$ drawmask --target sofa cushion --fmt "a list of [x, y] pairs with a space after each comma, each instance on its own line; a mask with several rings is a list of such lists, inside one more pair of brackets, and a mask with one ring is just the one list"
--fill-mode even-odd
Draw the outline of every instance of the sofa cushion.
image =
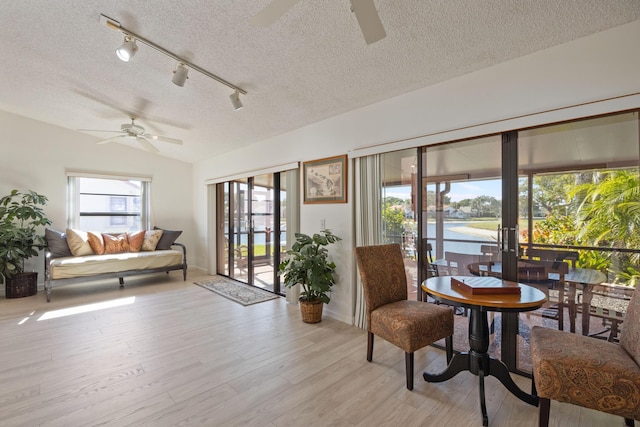
[[163, 230], [146, 230], [145, 233], [144, 238], [141, 249], [143, 251], [155, 251], [158, 243], [163, 233]]
[[89, 243], [95, 255], [101, 255], [105, 253], [105, 247], [103, 238], [101, 233], [93, 232], [87, 232], [88, 238]]
[[66, 228], [67, 242], [70, 250], [73, 256], [79, 256], [92, 255], [94, 254], [93, 250], [90, 245], [88, 238], [88, 233], [84, 231], [80, 230]]
[[163, 230], [162, 236], [156, 247], [157, 250], [166, 250], [171, 249], [171, 246], [180, 235], [181, 235], [182, 231], [175, 231], [163, 229], [158, 227], [154, 227], [154, 230]]
[[163, 251], [143, 252], [135, 253], [131, 252], [120, 254], [93, 255], [81, 257], [68, 257], [52, 260], [50, 266], [51, 270], [51, 279], [54, 280], [84, 277], [90, 277], [101, 274], [153, 269], [155, 268], [174, 267], [183, 266], [183, 255], [182, 251], [174, 250]]
[[129, 245], [127, 235], [126, 233], [114, 235], [103, 233], [102, 235], [104, 242], [105, 251], [103, 252], [106, 254], [117, 254], [129, 252]]
[[47, 246], [52, 258], [69, 257], [73, 255], [70, 250], [67, 241], [65, 233], [51, 229], [47, 228], [45, 230], [45, 238], [47, 242]]
[[129, 245], [129, 250], [132, 252], [140, 252], [144, 241], [145, 235], [145, 230], [135, 232], [127, 233], [127, 237]]

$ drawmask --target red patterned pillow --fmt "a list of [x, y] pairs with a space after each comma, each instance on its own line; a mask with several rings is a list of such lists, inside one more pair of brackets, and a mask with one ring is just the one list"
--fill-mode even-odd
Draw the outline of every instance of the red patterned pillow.
[[102, 236], [104, 241], [105, 249], [105, 254], [113, 254], [124, 253], [129, 252], [129, 245], [128, 241], [127, 234], [125, 233], [118, 235], [112, 235], [103, 233]]
[[93, 251], [96, 255], [101, 255], [105, 253], [105, 247], [103, 238], [102, 234], [89, 231], [87, 234], [88, 236], [88, 241]]
[[142, 247], [145, 236], [145, 231], [144, 230], [131, 233], [127, 233], [127, 237], [129, 245], [130, 252], [140, 252]]

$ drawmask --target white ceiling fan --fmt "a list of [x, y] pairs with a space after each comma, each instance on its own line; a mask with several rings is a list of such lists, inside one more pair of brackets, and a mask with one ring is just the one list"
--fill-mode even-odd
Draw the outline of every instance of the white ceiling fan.
[[[364, 37], [367, 44], [371, 44], [386, 37], [386, 33], [383, 26], [374, 4], [374, 0], [351, 0], [351, 11], [355, 14]], [[283, 15], [300, 0], [273, 0], [266, 7], [253, 17], [251, 21], [256, 25], [266, 26], [270, 25]]]
[[135, 124], [135, 118], [131, 117], [131, 123], [126, 123], [121, 125], [121, 130], [117, 131], [105, 130], [77, 129], [80, 131], [97, 132], [114, 132], [122, 134], [96, 142], [99, 144], [104, 144], [109, 142], [116, 141], [120, 138], [127, 138], [134, 139], [139, 143], [147, 150], [151, 152], [158, 153], [159, 149], [152, 144], [151, 141], [161, 141], [175, 144], [182, 145], [182, 140], [153, 134], [145, 133], [145, 129], [141, 126]]

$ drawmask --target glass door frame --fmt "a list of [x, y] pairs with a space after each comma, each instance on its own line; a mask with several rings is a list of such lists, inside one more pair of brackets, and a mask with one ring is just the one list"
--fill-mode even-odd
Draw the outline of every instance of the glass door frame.
[[[216, 227], [218, 231], [217, 244], [218, 260], [216, 270], [218, 274], [255, 286], [255, 233], [252, 202], [255, 181], [253, 176], [241, 179], [216, 183]], [[272, 201], [270, 203], [272, 207], [271, 215], [274, 215], [272, 238], [275, 243], [271, 246], [273, 270], [272, 289], [265, 289], [281, 295], [283, 291], [278, 274], [278, 266], [282, 257], [280, 245], [282, 231], [281, 226], [281, 173], [276, 171], [273, 175]], [[246, 234], [246, 244], [248, 249], [242, 265], [246, 265], [246, 274], [236, 275], [235, 271], [238, 255], [238, 248], [245, 244], [236, 238], [239, 233]], [[245, 223], [245, 227], [239, 226], [236, 210], [238, 203], [245, 203], [239, 200], [241, 195], [239, 189], [240, 185], [246, 185], [246, 194], [242, 194], [242, 200], [246, 202], [246, 208], [242, 213]]]
[[[502, 279], [518, 282], [518, 259], [519, 237], [518, 229], [519, 207], [518, 143], [518, 131], [510, 131], [502, 133], [502, 147], [501, 151], [502, 161], [502, 231], [501, 247], [502, 257]], [[519, 314], [515, 312], [503, 312], [501, 353], [501, 360], [511, 371], [528, 377], [532, 374], [517, 369], [517, 338], [519, 326]]]
[[[501, 277], [505, 280], [518, 281], [517, 273], [518, 249], [519, 242], [518, 235], [518, 193], [519, 189], [518, 162], [518, 131], [511, 131], [497, 134], [481, 136], [477, 138], [496, 136], [501, 138], [501, 168], [500, 175], [502, 183], [502, 216], [498, 244], [503, 265], [503, 273]], [[517, 313], [502, 312], [502, 332], [500, 358], [510, 371], [525, 376], [532, 376], [527, 372], [517, 369], [517, 338], [519, 321]], [[422, 180], [426, 173], [423, 157], [425, 147], [417, 147], [417, 153], [418, 185], [419, 189], [416, 193], [418, 228], [418, 241], [423, 242], [426, 217], [422, 208], [423, 204], [423, 185]], [[423, 275], [426, 256], [422, 255], [418, 258], [418, 275], [420, 283], [427, 278]], [[421, 287], [418, 287], [418, 299], [423, 301], [424, 297]], [[465, 143], [464, 141], [451, 141], [447, 144]]]

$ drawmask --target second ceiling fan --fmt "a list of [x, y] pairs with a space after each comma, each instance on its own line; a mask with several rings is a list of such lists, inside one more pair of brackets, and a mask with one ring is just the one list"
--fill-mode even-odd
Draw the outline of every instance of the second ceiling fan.
[[121, 125], [121, 129], [118, 131], [85, 129], [79, 129], [80, 131], [103, 132], [113, 132], [121, 134], [100, 141], [96, 144], [102, 144], [118, 140], [120, 138], [125, 138], [134, 139], [139, 143], [148, 151], [158, 153], [159, 149], [152, 144], [151, 141], [161, 141], [180, 145], [184, 142], [181, 140], [164, 136], [146, 133], [144, 127], [135, 124], [135, 120], [132, 116], [131, 123], [126, 123]]
[[[351, 11], [355, 14], [364, 37], [367, 44], [371, 44], [386, 37], [386, 33], [377, 11], [373, 0], [351, 0]], [[252, 22], [257, 25], [266, 26], [270, 25], [283, 15], [300, 0], [273, 0], [266, 7], [252, 18]]]

